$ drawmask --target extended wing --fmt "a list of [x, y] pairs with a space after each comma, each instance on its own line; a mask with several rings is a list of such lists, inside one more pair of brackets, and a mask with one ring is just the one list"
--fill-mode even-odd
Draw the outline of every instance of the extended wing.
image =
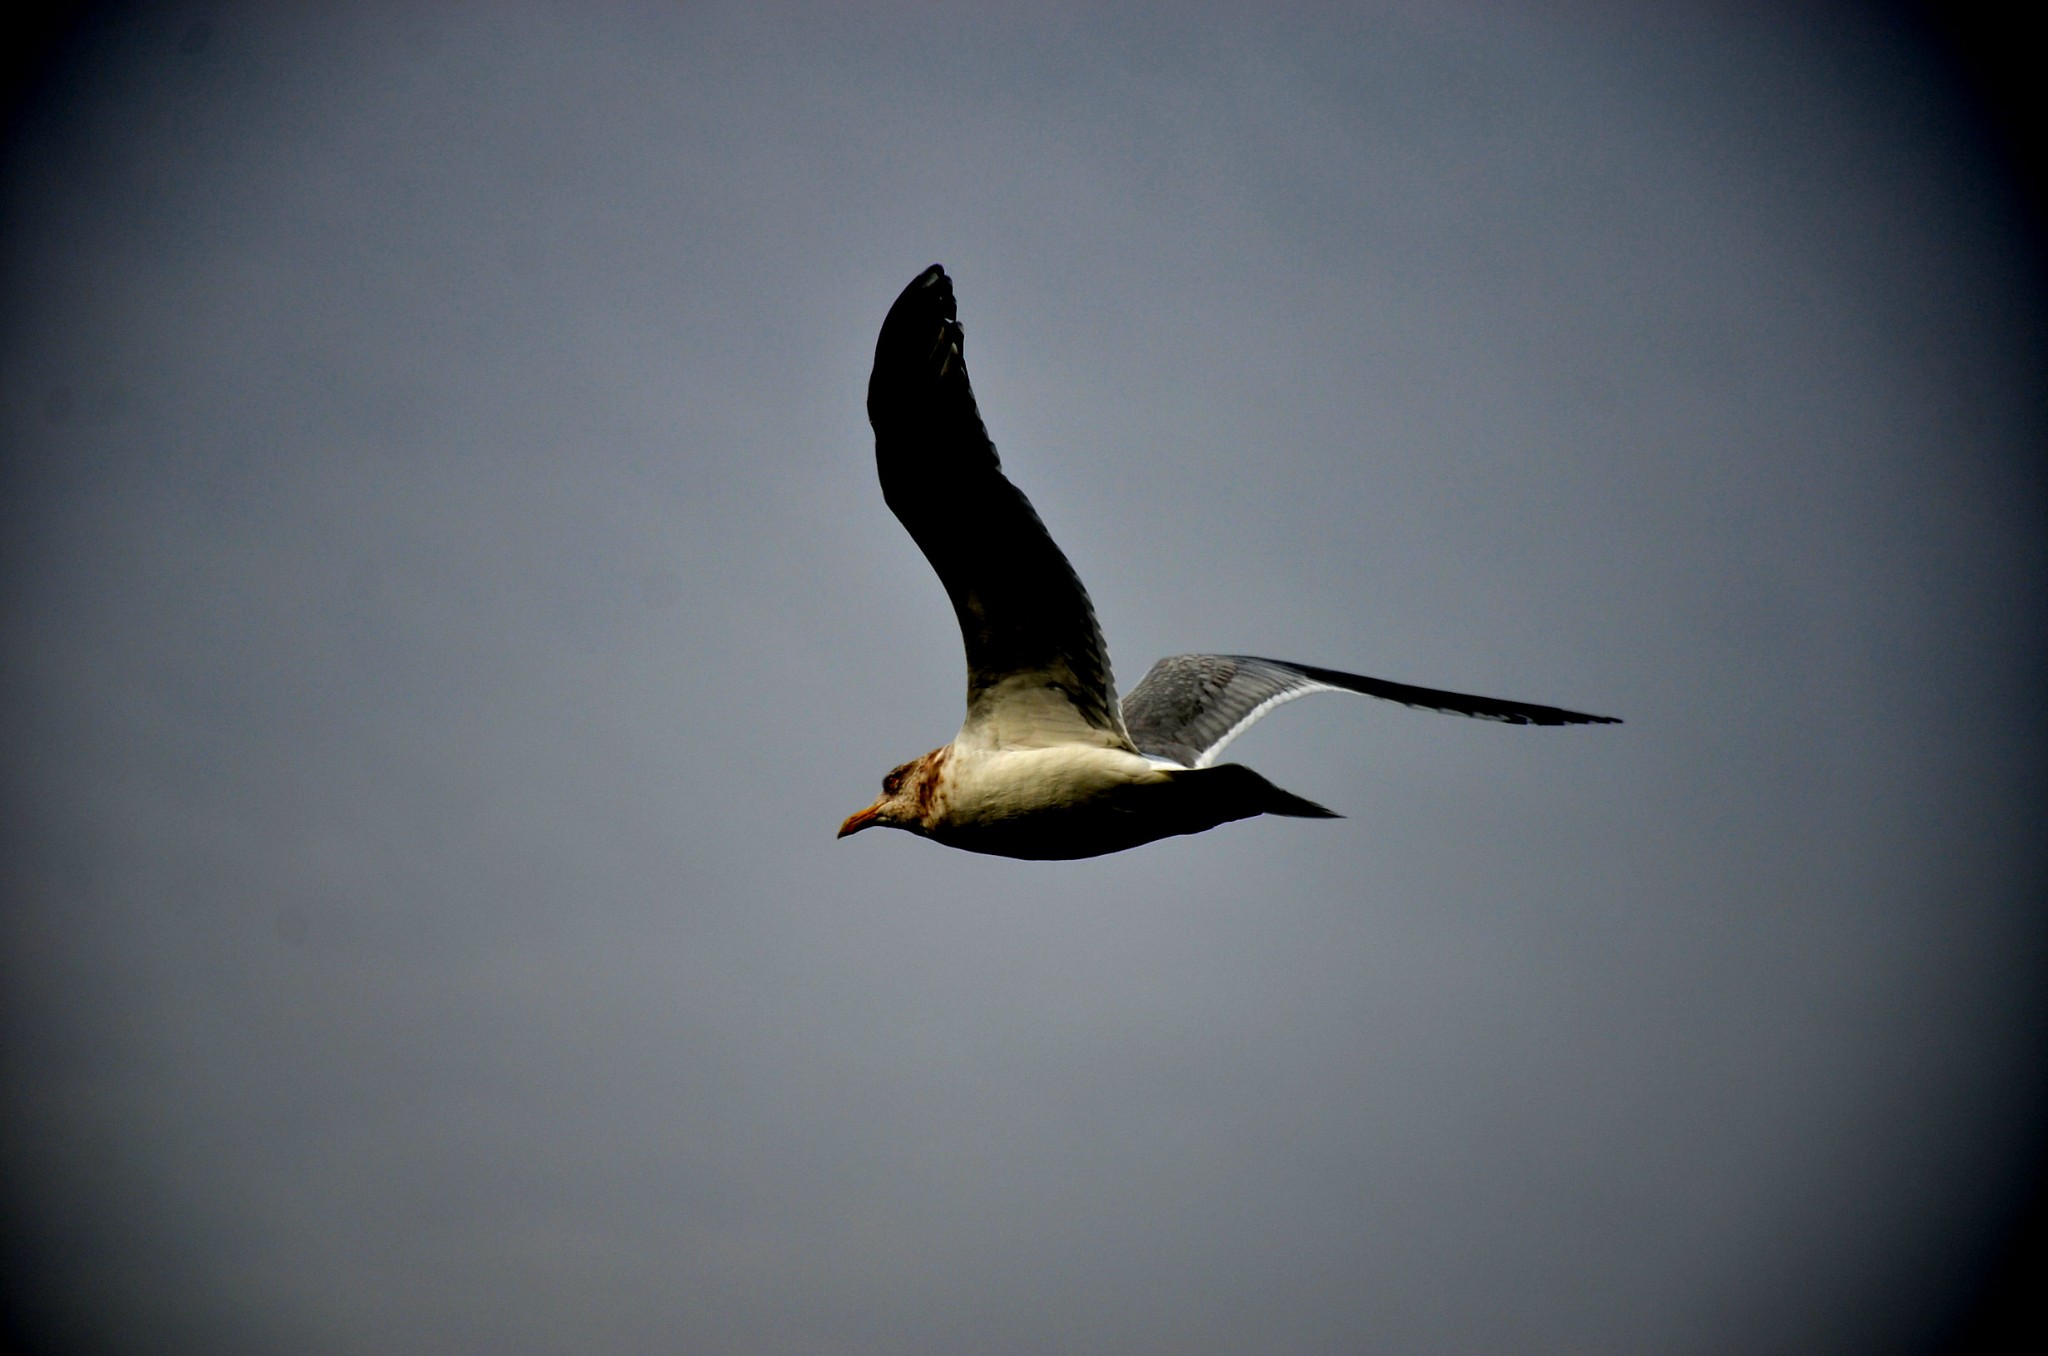
[[1546, 706], [1423, 688], [1326, 669], [1249, 656], [1215, 655], [1179, 655], [1160, 660], [1124, 701], [1123, 714], [1130, 736], [1141, 752], [1194, 768], [1208, 767], [1228, 742], [1277, 705], [1319, 691], [1348, 691], [1426, 709], [1516, 724], [1553, 725], [1620, 723], [1617, 718], [1584, 714]]
[[953, 605], [962, 632], [968, 672], [967, 715], [962, 737], [1000, 747], [1085, 743], [1131, 748], [1119, 711], [1108, 655], [1085, 588], [1023, 494], [1005, 478], [979, 415], [967, 373], [951, 281], [936, 264], [909, 285], [890, 309], [878, 339], [867, 400], [884, 498], [936, 571]]

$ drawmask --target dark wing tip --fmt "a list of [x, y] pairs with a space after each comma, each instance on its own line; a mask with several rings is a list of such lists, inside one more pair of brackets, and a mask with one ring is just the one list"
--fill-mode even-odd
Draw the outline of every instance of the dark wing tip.
[[1462, 715], [1516, 725], [1556, 726], [1622, 724], [1621, 718], [1579, 712], [1551, 706], [1415, 686], [1307, 665], [1243, 656], [1228, 657], [1241, 662], [1276, 666], [1327, 686], [1429, 710]]
[[1543, 708], [1543, 714], [1530, 722], [1536, 724], [1567, 725], [1585, 725], [1620, 724], [1624, 722], [1619, 718], [1570, 711], [1554, 708]]
[[1504, 723], [1554, 727], [1588, 725], [1623, 724], [1620, 718], [1576, 712], [1556, 708], [1526, 707], [1500, 718]]
[[920, 417], [920, 411], [929, 414], [934, 392], [942, 386], [955, 387], [951, 403], [971, 400], [964, 383], [963, 331], [957, 320], [952, 282], [941, 265], [934, 264], [908, 284], [889, 309], [878, 336], [868, 391], [869, 420], [880, 430], [884, 424]]
[[952, 282], [942, 266], [935, 263], [906, 286], [892, 306], [884, 322], [884, 332], [905, 324], [914, 324], [922, 327], [935, 322], [953, 322], [956, 318], [956, 306]]

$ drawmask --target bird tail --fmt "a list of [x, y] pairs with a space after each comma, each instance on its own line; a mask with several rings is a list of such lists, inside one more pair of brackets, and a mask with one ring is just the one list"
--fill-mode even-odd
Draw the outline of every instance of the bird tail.
[[1239, 764], [1223, 764], [1182, 774], [1177, 779], [1180, 783], [1200, 788], [1217, 809], [1217, 822], [1266, 814], [1300, 818], [1323, 819], [1344, 817], [1321, 805], [1280, 788], [1249, 768]]
[[1319, 804], [1275, 786], [1268, 782], [1266, 786], [1269, 794], [1263, 813], [1281, 816], [1314, 819], [1327, 819], [1342, 818], [1342, 815]]

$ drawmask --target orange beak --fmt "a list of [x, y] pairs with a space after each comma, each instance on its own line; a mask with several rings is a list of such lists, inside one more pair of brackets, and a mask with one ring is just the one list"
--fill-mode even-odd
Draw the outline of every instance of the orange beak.
[[875, 804], [848, 817], [840, 827], [836, 836], [842, 838], [876, 825], [882, 802], [878, 801]]

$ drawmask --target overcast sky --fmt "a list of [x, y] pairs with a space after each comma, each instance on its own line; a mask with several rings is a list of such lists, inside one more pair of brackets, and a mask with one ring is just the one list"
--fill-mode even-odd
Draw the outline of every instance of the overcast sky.
[[[26, 1337], [65, 1352], [1840, 1353], [1920, 1350], [1944, 1332], [2024, 1196], [2042, 1124], [2044, 446], [2041, 281], [2007, 181], [1928, 47], [1856, 6], [1482, 6], [1413, 3], [1191, 18], [1189, 7], [532, 5], [135, 6], [83, 23], [9, 133], [0, 167], [0, 733], [6, 1302]], [[962, 713], [960, 642], [940, 586], [880, 499], [862, 401], [877, 327], [897, 291], [934, 260], [953, 273], [982, 411], [1005, 461], [1091, 588], [1123, 682], [1175, 650], [1239, 651], [1625, 717], [1619, 728], [1524, 730], [1328, 695], [1285, 708], [1231, 754], [1347, 819], [1252, 821], [1079, 864], [978, 859], [895, 833], [833, 839], [891, 766], [950, 739]]]

